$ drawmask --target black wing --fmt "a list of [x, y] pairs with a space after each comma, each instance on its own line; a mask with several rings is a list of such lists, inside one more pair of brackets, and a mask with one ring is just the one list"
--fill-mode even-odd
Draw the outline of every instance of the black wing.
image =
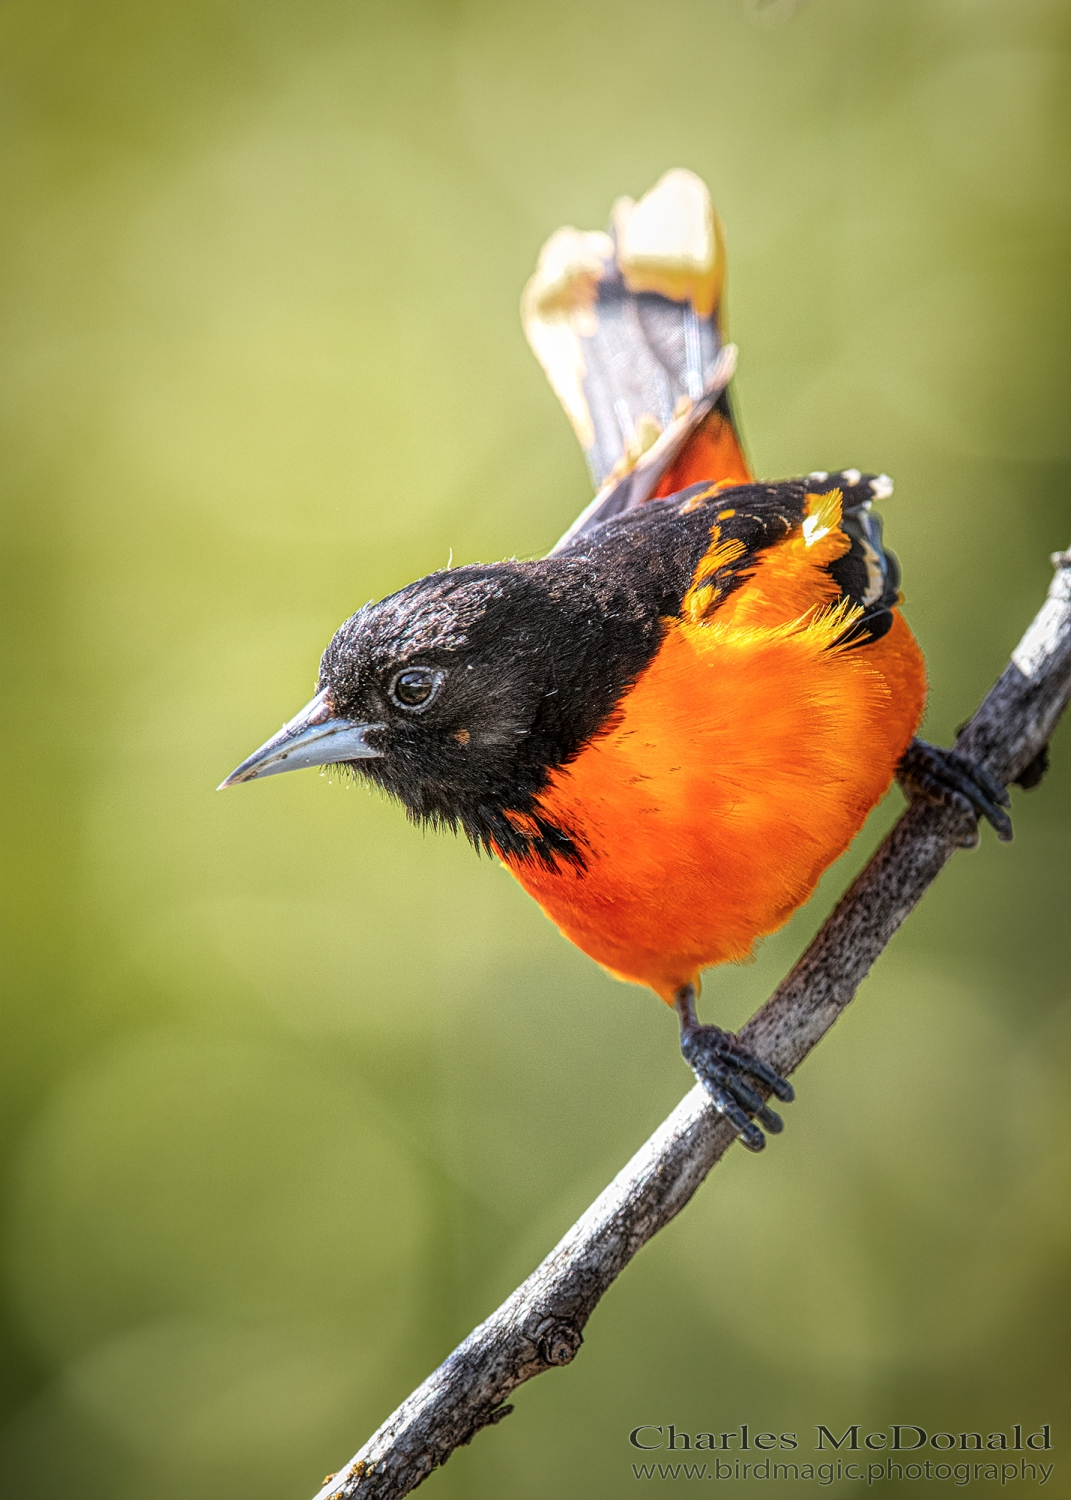
[[566, 557], [591, 557], [602, 569], [635, 580], [646, 578], [645, 592], [662, 615], [677, 615], [710, 543], [711, 526], [716, 518], [722, 540], [737, 540], [743, 545], [739, 556], [715, 574], [720, 597], [725, 599], [749, 578], [758, 555], [782, 541], [805, 522], [809, 496], [839, 490], [844, 498], [840, 527], [851, 545], [828, 569], [843, 596], [863, 610], [846, 637], [858, 645], [881, 638], [892, 625], [892, 610], [900, 599], [900, 570], [896, 557], [883, 544], [881, 519], [872, 509], [873, 500], [886, 498], [893, 492], [889, 477], [850, 470], [816, 473], [792, 480], [725, 487], [699, 484], [604, 522], [593, 534], [576, 534], [557, 554]]

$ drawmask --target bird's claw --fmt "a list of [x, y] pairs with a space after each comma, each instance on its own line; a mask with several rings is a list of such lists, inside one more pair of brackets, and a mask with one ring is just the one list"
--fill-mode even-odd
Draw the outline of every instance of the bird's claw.
[[1006, 810], [1011, 805], [1008, 791], [983, 766], [952, 750], [938, 747], [915, 738], [901, 759], [897, 769], [897, 776], [908, 797], [955, 809], [963, 815], [967, 830], [962, 841], [964, 847], [974, 847], [979, 842], [978, 819], [981, 815], [993, 826], [999, 839], [1009, 842], [1013, 836], [1012, 822]]
[[716, 1108], [726, 1119], [749, 1150], [760, 1151], [765, 1145], [765, 1137], [756, 1120], [770, 1133], [778, 1133], [784, 1128], [782, 1119], [742, 1077], [745, 1073], [764, 1085], [782, 1101], [789, 1102], [795, 1097], [793, 1087], [765, 1062], [740, 1048], [735, 1037], [715, 1026], [697, 1024], [682, 1027], [681, 1048], [683, 1056], [709, 1094]]

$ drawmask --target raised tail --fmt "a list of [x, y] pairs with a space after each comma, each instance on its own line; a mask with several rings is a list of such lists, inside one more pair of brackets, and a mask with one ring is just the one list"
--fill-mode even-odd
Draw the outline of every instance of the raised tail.
[[752, 477], [732, 417], [727, 388], [735, 366], [735, 348], [724, 341], [720, 309], [725, 277], [724, 233], [705, 184], [693, 173], [675, 168], [638, 202], [622, 197], [613, 207], [609, 233], [560, 229], [544, 247], [521, 302], [524, 330], [583, 446], [599, 494], [562, 541], [571, 540], [651, 498], [668, 495], [697, 482], [747, 483]]

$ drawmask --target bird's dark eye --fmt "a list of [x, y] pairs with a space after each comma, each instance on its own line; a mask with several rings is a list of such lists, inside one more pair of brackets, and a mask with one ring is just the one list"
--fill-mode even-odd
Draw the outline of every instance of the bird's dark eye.
[[410, 711], [419, 711], [429, 706], [438, 694], [446, 675], [443, 671], [426, 667], [411, 667], [397, 673], [392, 680], [389, 689], [390, 696], [397, 706]]

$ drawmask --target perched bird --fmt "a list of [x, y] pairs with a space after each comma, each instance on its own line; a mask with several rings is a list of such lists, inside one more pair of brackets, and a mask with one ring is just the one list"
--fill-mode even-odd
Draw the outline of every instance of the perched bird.
[[325, 649], [315, 699], [227, 779], [224, 786], [306, 766], [346, 765], [397, 797], [415, 820], [456, 830], [500, 858], [568, 938], [618, 978], [648, 985], [679, 1012], [683, 1055], [749, 1148], [782, 1125], [754, 1084], [790, 1101], [792, 1087], [719, 1027], [699, 1024], [695, 1007], [703, 968], [749, 957], [756, 940], [782, 926], [848, 844], [896, 776], [911, 795], [956, 806], [964, 815], [964, 842], [976, 842], [979, 813], [1009, 839], [1008, 793], [980, 768], [914, 738], [925, 701], [924, 659], [900, 611], [899, 570], [870, 504], [892, 494], [890, 480], [849, 469], [775, 483], [754, 481], [737, 435], [727, 392], [736, 354], [723, 333], [724, 236], [705, 185], [690, 172], [671, 171], [642, 200], [615, 203], [608, 234], [561, 230], [546, 244], [521, 305], [526, 332], [585, 449], [599, 493], [548, 557], [439, 571], [352, 615]]

